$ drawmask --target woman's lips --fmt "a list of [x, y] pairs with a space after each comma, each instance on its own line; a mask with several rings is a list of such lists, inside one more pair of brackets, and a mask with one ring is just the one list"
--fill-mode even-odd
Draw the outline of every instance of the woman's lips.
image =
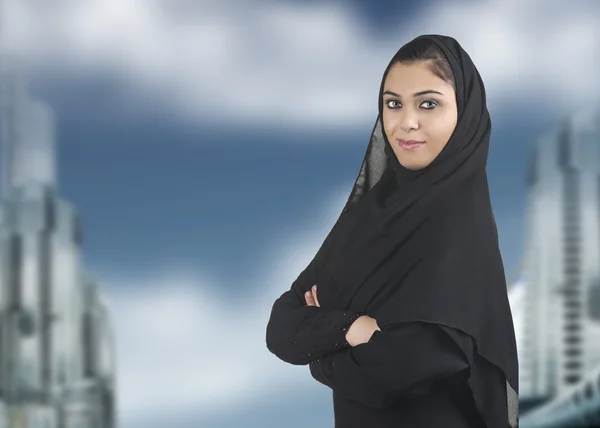
[[425, 142], [423, 141], [407, 140], [397, 139], [397, 142], [400, 148], [408, 150], [412, 150], [417, 149], [423, 146], [424, 146]]

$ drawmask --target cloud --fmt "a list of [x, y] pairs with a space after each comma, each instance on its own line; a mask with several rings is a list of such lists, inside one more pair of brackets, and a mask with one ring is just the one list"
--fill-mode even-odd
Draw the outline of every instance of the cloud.
[[348, 195], [343, 195], [324, 210], [313, 233], [290, 236], [272, 246], [278, 250], [264, 257], [267, 261], [263, 273], [258, 275], [261, 284], [254, 287], [250, 281], [247, 287], [257, 290], [255, 296], [235, 299], [235, 293], [220, 292], [218, 281], [186, 268], [178, 267], [165, 271], [131, 275], [95, 275], [107, 298], [115, 330], [117, 395], [119, 416], [124, 426], [134, 426], [153, 419], [193, 413], [206, 417], [230, 414], [234, 402], [245, 405], [253, 401], [264, 402], [270, 395], [285, 391], [290, 394], [302, 388], [317, 394], [320, 386], [311, 379], [306, 366], [293, 366], [283, 362], [267, 350], [265, 339], [266, 327], [273, 301], [287, 290], [300, 272], [310, 261], [341, 210]]
[[266, 350], [264, 335], [266, 325], [265, 312], [260, 310], [251, 302], [233, 301], [214, 293], [218, 288], [212, 283], [202, 281], [197, 275], [164, 274], [134, 277], [127, 279], [103, 281], [104, 287], [110, 289], [110, 299], [116, 334], [117, 394], [120, 418], [124, 420], [124, 425], [167, 415], [185, 414], [194, 411], [203, 416], [229, 412], [234, 401], [244, 402], [253, 396], [268, 394], [275, 379], [285, 386], [309, 381], [299, 368], [280, 362]]
[[472, 56], [487, 84], [489, 105], [515, 109], [515, 102], [527, 112], [562, 111], [597, 94], [600, 88], [596, 76], [600, 61], [597, 54], [600, 48], [600, 18], [589, 10], [596, 7], [593, 2], [490, 0], [482, 2], [437, 2], [409, 18], [399, 14], [397, 27], [386, 29], [383, 38], [371, 32], [356, 10], [341, 2], [324, 3], [276, 2], [253, 0], [242, 2], [206, 0], [202, 2], [175, 0], [50, 0], [46, 2], [5, 0], [7, 4], [3, 22], [5, 43], [27, 53], [38, 66], [64, 68], [86, 72], [110, 73], [135, 88], [147, 105], [151, 101], [192, 121], [224, 120], [261, 126], [293, 126], [333, 127], [372, 123], [376, 114], [376, 97], [382, 72], [399, 45], [421, 33], [441, 33], [456, 37]]

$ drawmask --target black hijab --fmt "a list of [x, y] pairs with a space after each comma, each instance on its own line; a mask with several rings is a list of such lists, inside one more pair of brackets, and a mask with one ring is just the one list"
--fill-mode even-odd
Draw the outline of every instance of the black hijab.
[[[458, 113], [457, 125], [446, 146], [430, 165], [420, 170], [409, 170], [398, 162], [383, 131], [382, 116], [384, 82], [393, 59], [384, 72], [378, 98], [379, 113], [359, 173], [344, 209], [313, 261], [323, 267], [323, 275], [318, 280], [320, 306], [365, 312], [376, 319], [381, 329], [400, 323], [423, 322], [436, 324], [449, 334], [463, 351], [470, 364], [468, 381], [478, 408], [491, 426], [518, 426], [518, 366], [515, 336], [502, 258], [499, 249], [497, 230], [491, 204], [486, 171], [491, 128], [483, 82], [472, 60], [454, 38], [437, 35], [422, 35], [407, 43], [411, 48], [432, 43], [439, 48], [450, 64], [454, 75]], [[506, 379], [505, 383], [492, 382], [499, 372]], [[424, 355], [424, 359], [436, 357]]]

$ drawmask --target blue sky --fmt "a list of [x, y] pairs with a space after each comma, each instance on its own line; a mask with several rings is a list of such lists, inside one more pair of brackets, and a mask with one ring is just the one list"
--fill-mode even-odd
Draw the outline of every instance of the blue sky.
[[[113, 122], [100, 127], [92, 122], [61, 120], [59, 161], [62, 193], [79, 207], [85, 222], [86, 258], [95, 268], [112, 270], [180, 261], [187, 259], [215, 263], [218, 270], [235, 259], [236, 271], [253, 274], [252, 267], [262, 259], [259, 249], [270, 243], [283, 227], [310, 227], [330, 194], [346, 186], [349, 192], [362, 158], [369, 131], [323, 135], [317, 132], [291, 137], [267, 131], [225, 133], [217, 129], [194, 131], [175, 125], [156, 123], [151, 116], [131, 123]], [[511, 130], [498, 129], [494, 134], [489, 166], [490, 186], [502, 236], [518, 237], [520, 227], [512, 216], [520, 217], [524, 200], [523, 176], [528, 144], [542, 128], [539, 122]], [[517, 239], [504, 242], [508, 267], [514, 266], [521, 244]], [[303, 139], [322, 140], [320, 144], [303, 144]], [[201, 144], [208, 139], [219, 143]], [[284, 145], [277, 142], [283, 138], [288, 139]]]
[[[598, 59], [589, 54], [600, 44], [598, 15], [590, 13], [591, 2], [504, 1], [416, 2], [324, 2], [203, 1], [195, 8], [183, 1], [92, 0], [78, 6], [57, 0], [52, 14], [43, 16], [27, 0], [9, 10], [34, 22], [7, 39], [31, 59], [34, 70], [32, 92], [56, 109], [60, 192], [80, 209], [84, 228], [84, 261], [110, 299], [117, 336], [118, 399], [122, 427], [162, 426], [263, 427], [292, 413], [297, 420], [287, 427], [332, 426], [330, 391], [310, 378], [307, 367], [293, 367], [278, 360], [265, 349], [264, 332], [270, 306], [312, 258], [339, 213], [355, 179], [376, 114], [376, 100], [381, 74], [396, 49], [417, 34], [438, 32], [456, 37], [473, 57], [486, 83], [493, 128], [488, 174], [506, 268], [509, 274], [519, 261], [523, 247], [524, 177], [529, 145], [535, 137], [598, 93]], [[246, 362], [232, 359], [240, 348], [248, 350]], [[40, 37], [45, 37], [47, 50], [34, 49]]]

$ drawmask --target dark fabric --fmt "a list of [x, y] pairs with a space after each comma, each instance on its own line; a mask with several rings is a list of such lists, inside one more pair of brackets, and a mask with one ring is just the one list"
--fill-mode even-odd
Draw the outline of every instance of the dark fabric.
[[[355, 346], [347, 352], [330, 354], [310, 363], [310, 371], [313, 378], [331, 388], [342, 397], [355, 401], [369, 407], [383, 408], [392, 406], [403, 398], [411, 398], [426, 395], [440, 381], [470, 367], [461, 350], [446, 333], [436, 326], [422, 323], [412, 323], [398, 326], [382, 331], [375, 331], [369, 342]], [[423, 355], [436, 355], [436, 359], [431, 361], [423, 359]], [[378, 358], [381, 354], [385, 358]], [[398, 370], [399, 366], [405, 369]]]
[[[355, 312], [346, 311], [338, 309], [326, 309], [313, 306], [306, 306], [304, 302], [303, 291], [299, 290], [298, 282], [294, 282], [291, 289], [282, 294], [274, 303], [268, 325], [266, 339], [268, 349], [282, 360], [293, 365], [305, 365], [325, 355], [346, 349], [347, 344], [343, 328]], [[313, 285], [308, 285], [304, 292]]]
[[[394, 428], [398, 426], [461, 428], [486, 428], [486, 424], [475, 404], [472, 391], [466, 380], [470, 374], [470, 368], [462, 351], [441, 327], [427, 323], [409, 323], [382, 331], [376, 331], [368, 343], [359, 345], [347, 352], [333, 353], [310, 363], [310, 372], [314, 379], [333, 390], [333, 396], [336, 428], [354, 428], [369, 426]], [[493, 366], [486, 366], [488, 382], [500, 384], [505, 381], [503, 373]], [[493, 423], [499, 425], [507, 421], [505, 416]], [[374, 355], [385, 355], [384, 359], [376, 359]], [[426, 354], [436, 358], [422, 358]]]
[[374, 408], [344, 397], [334, 390], [332, 394], [335, 419], [333, 428], [363, 428], [367, 427], [388, 428], [408, 427], [413, 428], [430, 428], [434, 427], [453, 428], [486, 428], [485, 422], [476, 410], [470, 390], [465, 387], [464, 373], [460, 372], [449, 378], [441, 380], [429, 387], [427, 394], [410, 396], [397, 401], [393, 405], [383, 408]]
[[[286, 362], [299, 365], [310, 364], [310, 373], [316, 380], [332, 389], [335, 417], [335, 428], [347, 428], [371, 426], [396, 428], [400, 424], [415, 427], [443, 426], [447, 428], [485, 428], [475, 407], [471, 393], [463, 385], [468, 365], [461, 349], [447, 336], [443, 336], [443, 328], [429, 323], [410, 323], [375, 332], [368, 343], [359, 345], [347, 351], [340, 348], [339, 344], [343, 336], [342, 327], [352, 316], [335, 310], [306, 306], [303, 294], [313, 285], [323, 267], [311, 262], [289, 289], [275, 301], [267, 329], [267, 345], [270, 351]], [[420, 358], [425, 352], [438, 357], [427, 361]], [[384, 360], [376, 360], [372, 355], [387, 354]], [[342, 382], [335, 383], [336, 375]], [[334, 360], [338, 364], [334, 372]]]
[[[381, 121], [383, 83], [391, 62], [384, 73], [378, 97], [379, 114], [356, 181], [340, 216], [313, 260], [297, 280], [300, 293], [316, 282], [322, 311], [340, 310], [347, 314], [362, 310], [376, 319], [382, 330], [364, 350], [370, 361], [387, 361], [393, 357], [402, 362], [402, 356], [385, 346], [373, 346], [398, 326], [418, 322], [439, 326], [460, 349], [469, 367], [464, 383], [472, 397], [478, 413], [483, 416], [489, 428], [516, 426], [514, 409], [508, 406], [518, 392], [518, 366], [515, 336], [502, 259], [499, 249], [497, 231], [490, 199], [486, 170], [491, 130], [491, 121], [486, 105], [485, 89], [479, 73], [468, 55], [454, 38], [436, 35], [422, 35], [409, 43], [431, 41], [441, 48], [451, 65], [456, 83], [458, 123], [445, 148], [429, 166], [417, 171], [408, 170], [398, 162], [386, 138]], [[438, 367], [447, 354], [424, 353], [420, 361], [421, 367]], [[388, 374], [391, 379], [402, 379], [402, 371], [413, 369], [402, 364], [389, 365]], [[354, 383], [356, 389], [367, 388], [378, 378], [366, 376], [344, 381]], [[285, 323], [286, 315], [281, 311], [269, 321], [273, 330]], [[403, 398], [399, 397], [397, 405], [402, 406]], [[348, 363], [348, 355], [339, 360]], [[343, 416], [336, 411], [336, 421]], [[342, 351], [352, 355], [354, 350]]]

